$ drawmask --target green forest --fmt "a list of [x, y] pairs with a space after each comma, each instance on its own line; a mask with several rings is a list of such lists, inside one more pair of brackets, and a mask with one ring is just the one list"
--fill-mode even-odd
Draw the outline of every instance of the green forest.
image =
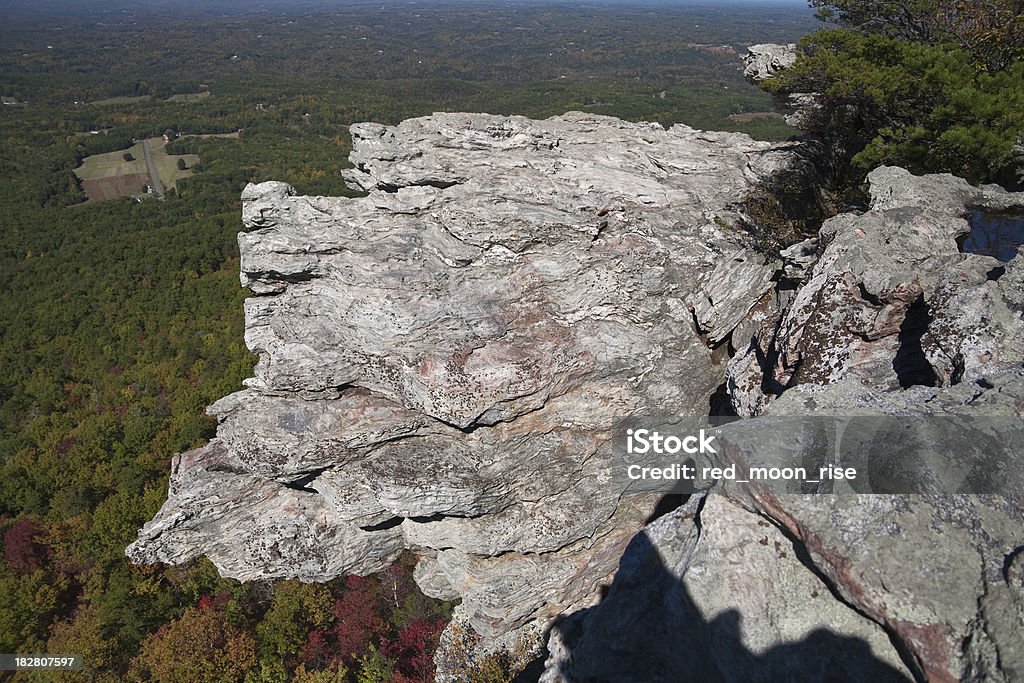
[[[412, 556], [373, 577], [347, 577], [322, 584], [225, 581], [205, 559], [178, 567], [130, 565], [123, 550], [165, 498], [171, 456], [202, 444], [215, 433], [204, 407], [241, 387], [256, 359], [245, 349], [236, 234], [241, 230], [239, 196], [246, 183], [275, 179], [293, 184], [301, 194], [354, 195], [340, 180], [349, 150], [348, 125], [362, 120], [389, 123], [437, 111], [476, 111], [544, 117], [572, 110], [744, 133], [779, 141], [797, 133], [776, 117], [730, 119], [730, 115], [772, 111], [772, 97], [743, 81], [739, 63], [746, 44], [795, 41], [819, 28], [811, 9], [793, 5], [406, 5], [341, 8], [313, 3], [253, 11], [195, 11], [164, 2], [149, 10], [113, 5], [103, 13], [49, 14], [45, 4], [16, 6], [0, 30], [0, 518], [0, 653], [83, 655], [82, 671], [4, 674], [15, 680], [204, 682], [432, 681], [432, 653], [452, 607], [420, 595], [411, 578]], [[851, 2], [819, 7], [842, 27], [804, 39], [809, 56], [771, 87], [777, 97], [813, 86], [840, 110], [852, 100], [861, 105], [861, 118], [821, 126], [823, 134], [841, 136], [860, 166], [897, 161], [986, 181], [1012, 176], [1012, 137], [1020, 136], [1024, 94], [1017, 32], [1003, 38], [1009, 52], [992, 55], [940, 35], [905, 35], [844, 11]], [[123, 150], [169, 131], [180, 135], [167, 150], [201, 159], [165, 199], [88, 201], [73, 170], [89, 155]], [[508, 681], [510, 662], [494, 660], [467, 672], [467, 680]], [[884, 118], [866, 119], [882, 103]], [[238, 137], [197, 137], [238, 131]]]
[[[168, 11], [59, 18], [29, 12], [0, 28], [0, 166], [0, 515], [0, 595], [0, 652], [82, 654], [83, 670], [13, 675], [16, 680], [135, 681], [424, 681], [433, 679], [432, 652], [452, 606], [422, 597], [411, 580], [412, 557], [377, 576], [306, 585], [293, 581], [243, 583], [221, 579], [206, 560], [179, 567], [129, 565], [123, 550], [165, 499], [170, 457], [209, 440], [215, 428], [204, 407], [240, 387], [256, 360], [244, 346], [236, 235], [241, 228], [239, 195], [247, 182], [282, 179], [306, 194], [354, 195], [340, 180], [349, 150], [348, 124], [368, 120], [390, 123], [435, 111], [468, 110], [545, 117], [574, 109], [711, 128], [743, 129], [761, 137], [784, 138], [794, 132], [774, 118], [736, 124], [727, 115], [771, 109], [770, 98], [742, 81], [737, 52], [744, 44], [770, 38], [795, 39], [813, 24], [809, 11], [783, 13], [769, 32], [755, 9], [730, 15], [704, 9], [451, 8], [422, 6], [414, 26], [407, 8], [236, 14], [187, 18]], [[73, 170], [89, 155], [128, 149], [134, 140], [170, 131], [184, 134], [167, 147], [172, 154], [196, 153], [201, 161], [165, 200], [87, 202]], [[509, 664], [492, 660], [468, 676], [500, 681]], [[235, 132], [238, 138], [194, 136]]]
[[1024, 185], [1024, 6], [1017, 0], [919, 0], [911, 2], [848, 0], [812, 0], [820, 18], [831, 22], [835, 27], [809, 34], [800, 42], [801, 57], [794, 66], [764, 84], [783, 101], [794, 93], [816, 93], [817, 107], [802, 125], [806, 130], [827, 136], [850, 156], [854, 180], [881, 164], [902, 166], [916, 173], [948, 172], [976, 183], [995, 182], [1013, 190]]

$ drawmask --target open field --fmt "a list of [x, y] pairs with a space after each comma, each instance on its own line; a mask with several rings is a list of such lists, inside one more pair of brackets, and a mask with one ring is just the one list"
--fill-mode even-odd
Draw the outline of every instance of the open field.
[[151, 96], [147, 95], [142, 95], [140, 96], [123, 96], [107, 98], [93, 101], [89, 104], [104, 106], [105, 105], [112, 105], [129, 104], [147, 101], [151, 99]]
[[146, 187], [150, 182], [149, 173], [136, 173], [132, 174], [117, 175], [101, 178], [83, 180], [82, 185], [90, 201], [102, 201], [144, 193]]
[[[142, 142], [139, 141], [129, 149], [86, 157], [81, 166], [74, 171], [80, 179], [90, 201], [101, 201], [136, 194], [144, 190], [151, 182], [145, 161]], [[153, 162], [160, 180], [165, 189], [176, 187], [176, 180], [191, 175], [191, 167], [200, 161], [196, 154], [178, 155], [168, 155], [165, 149], [166, 143], [162, 137], [148, 139]], [[183, 158], [187, 166], [185, 170], [177, 169], [178, 158]], [[124, 155], [126, 151], [134, 157], [134, 161], [124, 161]]]
[[208, 91], [202, 91], [195, 93], [180, 93], [168, 97], [166, 101], [171, 102], [194, 102], [203, 100], [212, 94]]
[[[167, 190], [176, 186], [176, 181], [181, 178], [186, 177], [192, 174], [191, 168], [200, 161], [199, 156], [194, 154], [176, 155], [169, 155], [165, 149], [166, 143], [163, 137], [148, 139], [152, 158], [161, 182]], [[178, 159], [184, 159], [187, 167], [185, 170], [178, 170], [177, 165]]]
[[[113, 152], [89, 156], [84, 159], [81, 166], [75, 170], [76, 175], [84, 181], [105, 178], [113, 176], [133, 174], [147, 174], [141, 140], [127, 150]], [[126, 151], [134, 157], [134, 161], [125, 161], [123, 157]]]

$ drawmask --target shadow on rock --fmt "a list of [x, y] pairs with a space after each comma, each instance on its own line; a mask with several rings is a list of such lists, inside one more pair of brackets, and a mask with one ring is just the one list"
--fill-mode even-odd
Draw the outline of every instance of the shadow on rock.
[[[815, 628], [795, 642], [781, 642], [757, 654], [744, 643], [763, 641], [765, 634], [750, 633], [739, 610], [729, 608], [708, 620], [695, 602], [683, 578], [667, 566], [659, 550], [644, 531], [636, 535], [622, 558], [620, 569], [603, 602], [562, 618], [552, 628], [550, 642], [551, 654], [542, 681], [584, 683], [687, 681], [713, 682], [844, 681], [911, 681], [905, 672], [878, 658], [866, 640], [837, 633], [825, 628]], [[767, 599], [760, 603], [757, 596], [745, 595], [741, 600], [747, 607], [758, 602], [764, 611], [774, 609]], [[692, 536], [692, 546], [682, 554], [692, 558], [699, 533]]]

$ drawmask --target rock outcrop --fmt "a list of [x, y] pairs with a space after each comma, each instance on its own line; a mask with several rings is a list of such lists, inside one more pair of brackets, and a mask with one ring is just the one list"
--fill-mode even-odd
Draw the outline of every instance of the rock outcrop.
[[[743, 72], [746, 79], [755, 84], [778, 75], [783, 71], [796, 63], [799, 54], [796, 44], [776, 44], [769, 43], [750, 46], [743, 60], [744, 68]], [[777, 98], [775, 103], [780, 110], [788, 124], [798, 129], [806, 129], [815, 116], [820, 114], [820, 108], [816, 102], [815, 93], [792, 93], [784, 98]]]
[[[546, 681], [1015, 680], [1024, 675], [1024, 512], [1020, 497], [969, 495], [782, 495], [766, 486], [731, 484], [691, 495], [681, 507], [652, 520], [658, 496], [629, 493], [612, 471], [615, 424], [626, 416], [707, 415], [722, 385], [741, 421], [721, 433], [752, 433], [774, 417], [815, 414], [1020, 419], [1024, 406], [1024, 354], [1015, 342], [1024, 330], [1024, 254], [1005, 262], [959, 249], [972, 211], [1022, 210], [1024, 197], [942, 176], [915, 177], [892, 167], [871, 173], [871, 208], [829, 219], [818, 236], [769, 255], [728, 226], [740, 223], [744, 195], [793, 161], [795, 143], [773, 145], [738, 136], [571, 114], [542, 121], [469, 114], [438, 114], [393, 126], [354, 125], [350, 184], [369, 193], [358, 199], [302, 197], [281, 182], [250, 185], [243, 194], [242, 281], [255, 295], [246, 302], [246, 342], [260, 360], [246, 388], [213, 404], [219, 431], [211, 444], [174, 459], [168, 502], [127, 552], [135, 562], [181, 562], [206, 554], [227, 577], [322, 579], [383, 569], [407, 548], [421, 558], [414, 577], [427, 595], [461, 600], [455, 619], [482, 636], [484, 649], [549, 630]], [[1021, 467], [992, 474], [1015, 487]], [[965, 494], [982, 479], [965, 477]]]
[[315, 580], [382, 569], [407, 547], [422, 558], [415, 577], [429, 595], [462, 600], [459, 610], [473, 628], [490, 640], [530, 624], [541, 628], [567, 609], [591, 604], [610, 578], [626, 545], [652, 511], [656, 497], [621, 497], [606, 472], [614, 421], [635, 413], [707, 415], [709, 398], [725, 377], [723, 341], [770, 288], [777, 264], [747, 249], [743, 237], [729, 228], [744, 192], [787, 162], [792, 144], [755, 143], [750, 137], [573, 114], [542, 121], [482, 115], [440, 114], [392, 126], [355, 125], [348, 183], [369, 193], [361, 199], [301, 197], [281, 182], [250, 185], [243, 194], [242, 283], [256, 295], [245, 303], [247, 344], [260, 358], [247, 388], [211, 406], [220, 423], [213, 443], [175, 459], [168, 502], [127, 551], [135, 562], [181, 562], [206, 554], [224, 575], [245, 579], [288, 577]]
[[751, 418], [722, 429], [762, 435], [761, 451], [769, 446], [764, 424], [780, 416], [885, 416], [904, 426], [943, 416], [998, 429], [979, 445], [950, 433], [953, 457], [944, 462], [913, 462], [909, 453], [897, 453], [896, 462], [921, 472], [930, 467], [941, 490], [970, 492], [988, 483], [1009, 495], [779, 495], [763, 486], [728, 484], [648, 526], [629, 546], [605, 602], [566, 617], [552, 630], [546, 682], [586, 680], [846, 680], [1015, 681], [1024, 675], [1024, 503], [1020, 437], [1024, 407], [1024, 360], [1017, 342], [1022, 331], [1024, 250], [1006, 264], [990, 256], [959, 251], [972, 214], [1024, 209], [1024, 196], [992, 187], [975, 188], [952, 176], [915, 177], [899, 168], [880, 168], [870, 175], [872, 202], [868, 212], [838, 215], [824, 224], [819, 238], [785, 250], [779, 286], [732, 335], [737, 354], [730, 363], [729, 393], [739, 414]]
[[776, 307], [751, 337], [733, 340], [740, 353], [730, 362], [729, 393], [740, 416], [755, 416], [786, 389], [799, 385], [830, 385], [844, 381], [848, 407], [854, 411], [858, 405], [853, 398], [867, 388], [888, 392], [914, 387], [949, 387], [963, 382], [976, 383], [1024, 364], [1024, 351], [1018, 342], [1024, 330], [1020, 307], [1022, 259], [1005, 264], [991, 256], [961, 252], [957, 243], [972, 230], [967, 219], [972, 210], [999, 211], [1024, 204], [1023, 196], [1006, 192], [994, 186], [975, 188], [960, 179], [946, 175], [916, 177], [899, 168], [883, 167], [869, 174], [872, 200], [866, 214], [843, 213], [825, 222], [819, 235], [823, 251], [808, 279], [785, 309]]
[[910, 676], [883, 628], [834, 596], [827, 581], [803, 564], [801, 548], [775, 524], [718, 494], [698, 499], [649, 525], [630, 545], [607, 596], [599, 606], [563, 618], [553, 627], [545, 681], [743, 681], [772, 683], [776, 681], [907, 681]]
[[767, 43], [754, 45], [747, 48], [748, 52], [744, 57], [744, 75], [748, 80], [759, 81], [772, 77], [780, 71], [792, 66], [797, 60], [797, 45], [792, 43], [786, 45]]

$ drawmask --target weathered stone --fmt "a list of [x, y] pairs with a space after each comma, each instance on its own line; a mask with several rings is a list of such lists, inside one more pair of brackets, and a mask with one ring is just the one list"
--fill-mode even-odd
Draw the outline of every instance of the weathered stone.
[[150, 563], [156, 558], [168, 563], [183, 563], [205, 554], [215, 564], [223, 576], [244, 580], [291, 577], [317, 582], [344, 572], [367, 573], [383, 570], [397, 558], [403, 546], [400, 529], [368, 532], [336, 516], [321, 496], [311, 492], [289, 488], [277, 482], [253, 477], [219, 442], [214, 441], [203, 448], [174, 457], [168, 496], [175, 506], [140, 531], [140, 540], [128, 547], [127, 554], [135, 562]]
[[911, 679], [883, 628], [832, 596], [829, 586], [797, 556], [800, 550], [768, 519], [745, 510], [719, 495], [710, 495], [697, 510], [684, 508], [658, 520], [637, 535], [626, 551], [606, 599], [599, 606], [570, 616], [553, 627], [544, 681], [711, 681], [847, 680], [906, 681]]
[[[779, 290], [752, 309], [732, 334], [739, 352], [730, 364], [729, 392], [740, 415], [757, 416], [722, 428], [722, 443], [746, 443], [746, 452], [726, 454], [752, 464], [784, 452], [799, 465], [837, 435], [819, 434], [807, 415], [857, 416], [870, 427], [943, 418], [954, 430], [944, 432], [942, 447], [916, 452], [896, 449], [884, 464], [887, 485], [902, 473], [942, 491], [1000, 490], [1009, 495], [855, 495], [859, 482], [819, 483], [830, 495], [779, 495], [763, 485], [729, 483], [718, 487], [698, 514], [679, 512], [651, 524], [627, 551], [608, 597], [597, 607], [564, 617], [551, 635], [545, 680], [876, 680], [899, 679], [1012, 681], [1019, 677], [1024, 639], [1024, 583], [1017, 568], [1024, 550], [1024, 470], [1019, 464], [1021, 419], [1024, 414], [1024, 361], [1020, 349], [1023, 258], [1019, 255], [1003, 266], [993, 258], [960, 252], [957, 241], [970, 230], [965, 218], [972, 209], [1019, 210], [1024, 198], [993, 187], [974, 188], [950, 176], [914, 177], [900, 169], [882, 168], [869, 175], [873, 200], [868, 213], [839, 215], [822, 226], [819, 249], [807, 243], [785, 251], [781, 287], [797, 287], [794, 297]], [[879, 462], [864, 462], [847, 444], [864, 435], [845, 431], [836, 457], [853, 457], [868, 478]], [[803, 417], [808, 433], [777, 418]], [[751, 321], [756, 327], [745, 346], [740, 333]]]
[[957, 240], [971, 231], [965, 217], [971, 207], [1003, 208], [1024, 205], [1024, 194], [1007, 193], [993, 186], [977, 188], [949, 175], [916, 177], [901, 169], [884, 167], [870, 173], [871, 209], [863, 214], [842, 214], [826, 222], [820, 231], [824, 249], [808, 280], [784, 313], [776, 329], [761, 329], [754, 341], [730, 363], [729, 386], [735, 409], [742, 415], [756, 415], [785, 388], [800, 384], [831, 384], [847, 377], [873, 388], [889, 390], [918, 385], [942, 386], [981, 378], [984, 374], [1016, 367], [1024, 360], [1024, 352], [1016, 341], [1024, 331], [1024, 319], [1014, 307], [1019, 288], [1015, 278], [1019, 264], [1010, 262], [1011, 279], [1004, 284], [990, 279], [990, 273], [1001, 264], [992, 257], [960, 253]]
[[[612, 427], [616, 419], [635, 413], [703, 414], [725, 368], [694, 323], [694, 310], [714, 341], [725, 338], [769, 288], [776, 265], [745, 249], [744, 237], [722, 226], [739, 220], [734, 205], [747, 189], [785, 164], [795, 143], [772, 145], [734, 134], [701, 132], [574, 113], [544, 121], [471, 114], [440, 114], [391, 126], [356, 124], [348, 182], [370, 193], [359, 199], [301, 197], [281, 182], [248, 186], [243, 194], [242, 281], [256, 296], [246, 301], [246, 343], [260, 358], [248, 387], [209, 408], [219, 419], [218, 436], [206, 449], [180, 457], [167, 504], [128, 552], [136, 562], [179, 561], [206, 553], [224, 573], [245, 578], [297, 575], [313, 581], [380, 568], [406, 547], [425, 558], [415, 576], [430, 595], [463, 598], [459, 613], [491, 644], [526, 627], [542, 627], [563, 610], [592, 605], [630, 538], [650, 514], [654, 498], [621, 499], [607, 471]], [[295, 536], [287, 553], [240, 551], [241, 537], [270, 548], [282, 545], [281, 524]]]
[[[775, 147], [743, 137], [573, 114], [542, 121], [468, 114], [439, 114], [394, 126], [354, 126], [350, 183], [369, 192], [360, 199], [301, 197], [281, 182], [249, 186], [243, 195], [242, 282], [256, 295], [246, 302], [246, 342], [261, 358], [246, 388], [210, 406], [220, 423], [214, 442], [174, 459], [168, 502], [127, 552], [136, 562], [181, 562], [206, 554], [225, 575], [248, 579], [293, 576], [312, 581], [381, 569], [407, 548], [422, 557], [414, 575], [426, 594], [461, 601], [438, 657], [438, 680], [453, 680], [460, 629], [474, 631], [479, 653], [516, 644], [554, 622], [546, 680], [931, 680], [1013, 680], [1021, 675], [1024, 515], [1017, 499], [991, 496], [783, 496], [754, 485], [730, 484], [644, 526], [655, 506], [652, 496], [625, 495], [609, 472], [612, 429], [618, 417], [707, 414], [711, 394], [725, 378], [724, 354], [734, 348], [727, 381], [733, 406], [749, 420], [724, 428], [754, 434], [773, 416], [823, 414], [1021, 418], [1024, 408], [1024, 353], [1016, 341], [1024, 330], [1024, 255], [1005, 262], [958, 250], [971, 209], [1020, 210], [1024, 198], [992, 187], [974, 188], [950, 176], [917, 177], [887, 167], [871, 173], [872, 207], [862, 215], [842, 214], [824, 224], [819, 237], [766, 258], [724, 226], [737, 219], [735, 200], [786, 163], [794, 142]], [[905, 465], [931, 469], [942, 486], [981, 484], [986, 472], [957, 473], [957, 461], [934, 459]], [[1021, 468], [987, 474], [1019, 488]], [[969, 455], [985, 458], [983, 441]]]
[[792, 245], [779, 251], [784, 263], [784, 273], [785, 277], [796, 283], [802, 283], [812, 267], [818, 260], [820, 241], [816, 236]]
[[770, 262], [762, 255], [752, 249], [744, 248], [723, 258], [713, 272], [709, 281], [695, 307], [695, 313], [698, 325], [706, 332], [710, 343], [717, 343], [723, 339], [746, 318], [749, 312], [773, 286], [773, 278], [779, 268], [779, 263]]
[[[799, 55], [796, 44], [770, 44], [749, 45], [743, 60], [745, 79], [754, 84], [779, 75], [780, 72], [794, 65]], [[815, 93], [793, 93], [784, 98], [776, 98], [776, 104], [788, 124], [796, 128], [805, 129], [819, 117], [821, 110], [819, 99]]]
[[[757, 508], [802, 543], [821, 572], [843, 600], [886, 629], [907, 652], [914, 669], [933, 681], [967, 680], [981, 662], [971, 657], [969, 642], [1014, 657], [1023, 642], [1019, 624], [1003, 617], [989, 618], [983, 606], [986, 596], [997, 590], [1019, 602], [1022, 588], [1003, 575], [1004, 564], [1024, 549], [1024, 510], [1018, 501], [999, 497], [941, 496], [843, 496], [787, 497], [785, 501], [762, 495]], [[991, 680], [1012, 680], [1012, 671], [990, 664]]]
[[797, 59], [796, 44], [783, 45], [777, 44], [757, 44], [747, 48], [747, 54], [744, 58], [744, 77], [754, 81], [760, 81], [775, 75], [780, 71], [793, 65]]

